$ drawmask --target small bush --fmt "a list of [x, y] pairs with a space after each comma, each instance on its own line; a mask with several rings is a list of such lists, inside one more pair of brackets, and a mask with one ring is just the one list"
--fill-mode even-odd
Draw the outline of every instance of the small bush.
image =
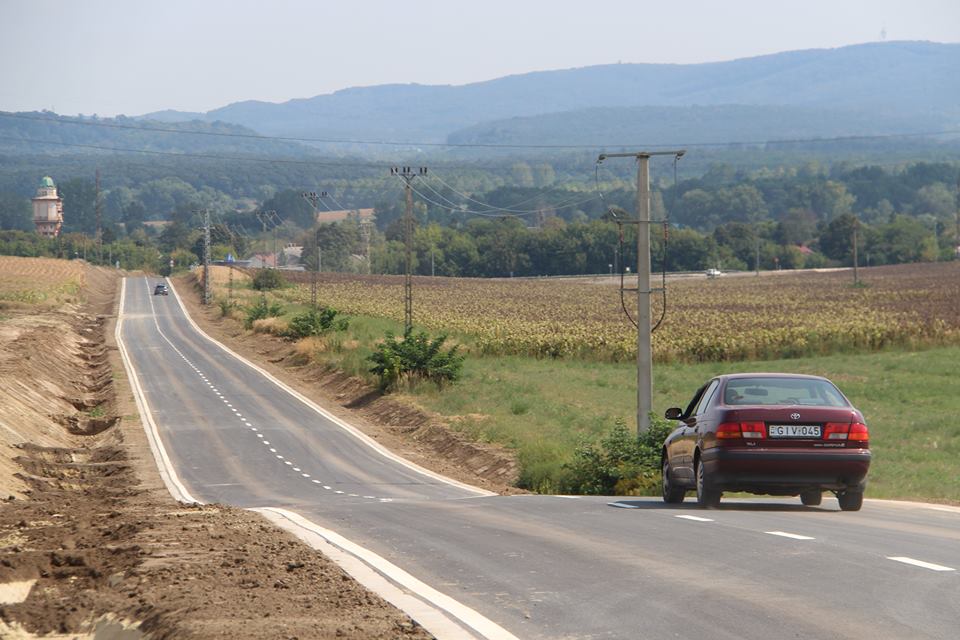
[[234, 311], [238, 306], [237, 301], [226, 299], [218, 299], [217, 304], [222, 318], [232, 317]]
[[283, 308], [277, 303], [268, 304], [265, 297], [261, 297], [254, 305], [247, 307], [246, 312], [246, 317], [244, 323], [245, 328], [249, 330], [253, 327], [253, 323], [257, 320], [270, 317], [277, 317], [283, 314]]
[[375, 364], [369, 371], [379, 377], [381, 390], [385, 391], [395, 387], [400, 381], [416, 378], [429, 380], [441, 387], [444, 383], [458, 380], [465, 357], [458, 353], [458, 344], [445, 351], [441, 349], [448, 336], [443, 335], [430, 339], [425, 332], [414, 333], [409, 328], [399, 340], [392, 333], [387, 332], [385, 340], [377, 345], [375, 351], [367, 359]]
[[344, 331], [349, 327], [349, 320], [343, 317], [337, 318], [338, 312], [332, 308], [322, 307], [316, 310], [311, 310], [293, 317], [290, 322], [286, 337], [292, 340], [298, 340], [310, 336], [316, 336], [321, 335], [331, 330]]
[[575, 494], [608, 495], [616, 494], [647, 495], [659, 493], [659, 479], [663, 441], [672, 430], [671, 424], [657, 418], [653, 419], [649, 430], [638, 437], [619, 419], [609, 434], [600, 440], [599, 445], [591, 442], [582, 442], [575, 451], [573, 460], [564, 466], [566, 474], [561, 484], [563, 492]]
[[261, 291], [277, 289], [284, 287], [287, 283], [280, 271], [273, 269], [260, 269], [252, 280], [252, 287], [257, 290]]

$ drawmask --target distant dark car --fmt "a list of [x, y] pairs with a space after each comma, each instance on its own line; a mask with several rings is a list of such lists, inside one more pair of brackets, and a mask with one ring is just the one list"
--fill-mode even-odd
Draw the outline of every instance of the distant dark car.
[[666, 418], [683, 422], [665, 439], [662, 456], [663, 500], [668, 503], [682, 503], [687, 491], [694, 490], [700, 507], [718, 506], [724, 490], [786, 496], [799, 495], [804, 506], [820, 505], [823, 491], [834, 491], [842, 510], [855, 511], [861, 508], [871, 458], [868, 429], [863, 416], [831, 381], [817, 376], [765, 373], [720, 375], [710, 380], [696, 392], [685, 410], [673, 408], [667, 410]]
[[164, 284], [157, 284], [154, 290], [154, 295], [168, 295], [169, 291], [168, 292], [168, 287]]

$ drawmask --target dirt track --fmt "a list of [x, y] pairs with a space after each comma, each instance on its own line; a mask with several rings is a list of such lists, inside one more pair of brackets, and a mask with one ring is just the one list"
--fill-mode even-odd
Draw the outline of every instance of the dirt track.
[[216, 505], [185, 506], [173, 501], [161, 487], [113, 339], [118, 274], [107, 269], [86, 269], [85, 303], [46, 310], [23, 306], [4, 310], [0, 331], [0, 493], [9, 497], [0, 506], [0, 637], [29, 638], [41, 633], [60, 638], [106, 637], [128, 628], [126, 638], [429, 638], [429, 634], [396, 609], [358, 585], [329, 560], [251, 512]]

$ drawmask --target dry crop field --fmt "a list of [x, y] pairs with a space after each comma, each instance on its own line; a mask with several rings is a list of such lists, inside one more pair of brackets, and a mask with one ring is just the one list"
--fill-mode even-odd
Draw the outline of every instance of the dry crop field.
[[0, 303], [5, 302], [26, 303], [30, 304], [67, 302], [76, 297], [84, 281], [83, 264], [79, 262], [46, 258], [37, 258], [0, 256]]
[[[881, 349], [885, 347], [960, 344], [960, 262], [877, 267], [861, 270], [862, 287], [853, 287], [851, 271], [808, 272], [687, 279], [668, 283], [667, 313], [661, 328], [653, 335], [654, 357], [658, 362], [761, 359]], [[470, 336], [473, 348], [483, 353], [626, 360], [635, 356], [635, 330], [623, 314], [616, 286], [565, 280], [414, 278], [414, 323], [426, 329]], [[320, 273], [318, 301], [350, 315], [366, 315], [403, 321], [403, 277]], [[311, 274], [289, 274], [301, 284], [280, 294], [288, 303], [309, 303]], [[661, 315], [657, 296], [654, 320]]]

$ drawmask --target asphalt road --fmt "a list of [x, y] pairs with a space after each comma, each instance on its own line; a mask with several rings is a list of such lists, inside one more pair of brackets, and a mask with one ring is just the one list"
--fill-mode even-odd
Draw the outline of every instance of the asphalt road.
[[802, 507], [797, 499], [726, 500], [718, 510], [700, 510], [691, 505], [667, 506], [655, 499], [541, 496], [490, 496], [425, 474], [375, 450], [201, 336], [188, 321], [175, 296], [151, 296], [154, 280], [127, 279], [121, 335], [167, 453], [184, 486], [199, 500], [248, 507], [281, 507], [295, 512], [373, 552], [521, 638], [614, 638], [763, 639], [789, 638], [950, 639], [960, 637], [960, 508], [867, 500], [861, 512], [840, 512], [831, 497], [819, 508]]

